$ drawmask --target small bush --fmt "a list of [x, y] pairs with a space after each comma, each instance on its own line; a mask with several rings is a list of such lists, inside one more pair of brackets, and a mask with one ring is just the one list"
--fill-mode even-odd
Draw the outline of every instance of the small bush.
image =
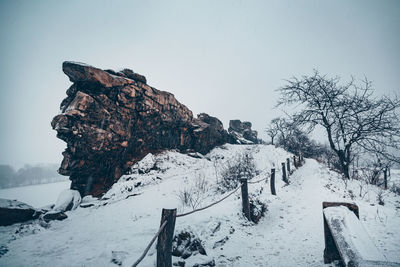
[[318, 156], [317, 160], [326, 164], [328, 167], [330, 169], [337, 172], [341, 172], [342, 167], [341, 167], [337, 154], [333, 151], [327, 146], [322, 146], [321, 149], [321, 154]]
[[384, 198], [384, 194], [382, 189], [380, 189], [377, 193], [377, 198], [378, 204], [383, 206], [384, 204], [385, 206]]
[[400, 185], [398, 184], [393, 184], [391, 188], [390, 189], [391, 192], [395, 193], [395, 194], [400, 196]]
[[258, 199], [250, 199], [250, 215], [251, 221], [252, 221], [257, 224], [259, 221], [264, 215], [267, 210], [267, 205]]
[[219, 189], [223, 192], [235, 189], [239, 184], [239, 179], [247, 179], [249, 180], [255, 176], [259, 174], [259, 172], [256, 168], [254, 161], [254, 159], [251, 154], [246, 153], [238, 156], [234, 161], [235, 162], [229, 161], [227, 162], [226, 166], [223, 167], [221, 173], [221, 178], [219, 182]]
[[204, 174], [198, 174], [195, 178], [194, 184], [192, 186], [186, 187], [182, 190], [179, 191], [178, 196], [182, 205], [182, 206], [186, 206], [192, 208], [193, 210], [200, 206], [201, 203], [205, 197], [206, 193], [208, 192], [210, 188], [209, 184], [205, 178]]

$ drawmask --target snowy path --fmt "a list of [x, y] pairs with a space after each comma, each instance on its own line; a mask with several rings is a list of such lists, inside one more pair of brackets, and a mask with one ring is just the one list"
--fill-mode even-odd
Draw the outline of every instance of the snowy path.
[[[260, 255], [258, 256], [254, 255], [255, 263], [259, 266], [321, 266], [323, 263], [322, 258], [324, 246], [321, 202], [326, 200], [326, 192], [320, 190], [322, 187], [321, 182], [318, 178], [319, 166], [315, 161], [307, 161], [307, 168], [301, 168], [293, 173], [288, 186], [284, 186], [283, 182], [279, 181], [277, 189], [277, 196], [269, 205], [268, 215], [264, 218], [260, 224], [251, 229], [254, 246], [250, 246], [247, 250], [250, 255], [258, 251]], [[276, 178], [280, 178], [278, 173]], [[243, 266], [243, 262], [239, 264]]]
[[[350, 199], [344, 199], [342, 195], [336, 193], [326, 188], [328, 171], [314, 160], [307, 160], [307, 164], [294, 172], [290, 179], [290, 183], [287, 187], [280, 179], [281, 173], [277, 173], [277, 197], [272, 198], [269, 204], [267, 216], [257, 225], [241, 229], [243, 237], [248, 240], [236, 239], [226, 243], [224, 247], [225, 253], [232, 259], [236, 253], [241, 258], [231, 262], [226, 266], [330, 266], [323, 263], [324, 238], [323, 232], [322, 201], [343, 201], [354, 202]], [[378, 223], [371, 216], [362, 223], [372, 226], [370, 230], [381, 231], [383, 238], [388, 231], [384, 224]], [[399, 261], [400, 246], [394, 242], [399, 242], [399, 234], [395, 239], [391, 239], [392, 243], [387, 246], [392, 249], [392, 255], [388, 259], [392, 261]], [[360, 214], [368, 214], [365, 209], [375, 209], [375, 207], [355, 202], [360, 205]], [[393, 217], [391, 229], [400, 222], [398, 214]], [[265, 193], [269, 194], [269, 188], [265, 185]], [[241, 248], [239, 254], [237, 247]], [[387, 252], [384, 247], [383, 252]]]

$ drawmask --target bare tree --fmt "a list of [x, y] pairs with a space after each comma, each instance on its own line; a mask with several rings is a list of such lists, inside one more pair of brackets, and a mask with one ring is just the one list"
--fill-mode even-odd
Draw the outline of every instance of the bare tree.
[[274, 145], [274, 140], [275, 138], [278, 134], [278, 129], [274, 127], [274, 123], [273, 125], [271, 121], [271, 124], [267, 127], [266, 132], [271, 138], [271, 144]]
[[323, 147], [314, 141], [310, 139], [307, 133], [298, 127], [297, 123], [286, 118], [274, 118], [271, 122], [267, 129], [268, 129], [267, 133], [271, 133], [275, 134], [272, 139], [272, 135], [270, 134], [272, 141], [276, 139], [276, 144], [281, 147], [292, 153], [299, 155], [301, 153], [306, 157], [316, 157], [321, 155], [323, 151]]
[[271, 144], [275, 144], [274, 143], [275, 138], [279, 138], [280, 141], [285, 140], [286, 140], [288, 133], [289, 132], [291, 127], [288, 125], [292, 124], [284, 118], [277, 117], [279, 118], [272, 119], [267, 129], [267, 133], [271, 138]]
[[330, 78], [320, 75], [316, 70], [312, 76], [304, 76], [299, 79], [295, 77], [287, 81], [287, 85], [279, 89], [281, 97], [277, 105], [296, 105], [293, 120], [300, 124], [309, 126], [309, 130], [313, 130], [317, 125], [322, 126], [325, 130], [330, 147], [338, 157], [343, 172], [346, 178], [350, 178], [350, 165], [355, 156], [353, 152], [355, 148], [360, 148], [367, 152], [378, 154], [391, 161], [400, 162], [400, 158], [389, 151], [390, 146], [398, 151], [400, 147], [400, 127], [398, 111], [400, 106], [400, 101], [397, 97], [391, 98], [385, 96], [378, 98], [373, 96], [373, 90], [371, 86], [371, 82], [366, 79], [359, 84], [353, 79], [347, 83], [343, 84], [338, 77]]

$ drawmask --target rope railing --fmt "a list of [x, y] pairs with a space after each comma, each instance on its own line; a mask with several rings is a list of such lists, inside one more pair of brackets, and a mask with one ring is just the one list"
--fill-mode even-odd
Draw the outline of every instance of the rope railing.
[[157, 232], [151, 240], [150, 242], [142, 254], [139, 258], [132, 266], [132, 267], [136, 267], [144, 258], [147, 254], [149, 250], [161, 232], [165, 227], [167, 225], [167, 221], [163, 221], [165, 222], [162, 224]]
[[189, 215], [194, 213], [200, 211], [207, 209], [221, 202], [236, 192], [242, 186], [239, 186], [231, 192], [229, 194], [217, 201], [204, 207], [197, 209], [194, 210], [186, 213], [176, 215], [176, 217], [181, 217]]
[[248, 181], [248, 184], [254, 184], [265, 181], [267, 179], [264, 178], [256, 181]]

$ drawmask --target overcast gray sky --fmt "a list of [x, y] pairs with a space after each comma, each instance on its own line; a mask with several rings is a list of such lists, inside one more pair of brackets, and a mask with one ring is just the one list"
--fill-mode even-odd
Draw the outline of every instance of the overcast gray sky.
[[284, 84], [284, 80], [294, 75], [311, 74], [313, 69], [319, 69], [321, 73], [340, 76], [348, 80], [351, 74], [361, 78], [365, 76], [374, 82], [377, 92], [384, 94], [399, 92], [400, 76], [400, 1], [213, 1], [14, 1], [0, 0], [0, 84], [1, 88], [0, 109], [0, 164], [11, 164], [18, 167], [25, 163], [60, 162], [65, 143], [57, 139], [49, 121], [59, 112], [59, 105], [71, 83], [61, 70], [62, 62], [66, 60], [80, 61], [102, 68], [129, 68], [146, 76], [149, 84], [159, 89], [169, 91], [196, 114], [206, 112], [222, 120], [226, 129], [230, 119], [250, 120], [256, 130], [263, 131], [270, 120], [279, 115], [279, 111], [272, 110], [278, 96], [275, 90]]

